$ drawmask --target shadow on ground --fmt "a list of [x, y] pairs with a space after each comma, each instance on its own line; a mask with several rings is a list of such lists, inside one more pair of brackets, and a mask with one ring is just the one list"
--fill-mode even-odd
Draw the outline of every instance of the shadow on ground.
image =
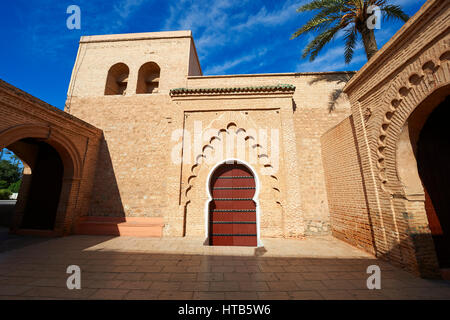
[[8, 233], [10, 228], [0, 227], [0, 253], [6, 252], [11, 250], [18, 249], [31, 245], [43, 242], [50, 240], [50, 238], [46, 238], [35, 236], [17, 235]]
[[[261, 249], [238, 247], [225, 248], [202, 246], [201, 241], [189, 239], [159, 239], [120, 237], [84, 236], [70, 236], [32, 245], [0, 254], [0, 299], [178, 299], [182, 300], [201, 299], [268, 299], [365, 299], [450, 299], [450, 283], [440, 280], [428, 280], [417, 278], [408, 273], [359, 251], [336, 239], [322, 240], [267, 240], [264, 255]], [[68, 276], [66, 270], [69, 265], [78, 265], [81, 269], [81, 290], [68, 290], [66, 284]], [[381, 290], [368, 290], [366, 283], [368, 277], [367, 266], [376, 264], [381, 268]], [[311, 252], [328, 244], [327, 254], [312, 256]]]

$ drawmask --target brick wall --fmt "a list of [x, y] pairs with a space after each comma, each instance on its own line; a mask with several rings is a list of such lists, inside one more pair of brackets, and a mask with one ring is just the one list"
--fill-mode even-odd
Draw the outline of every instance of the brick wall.
[[[99, 158], [94, 180], [95, 192], [92, 197], [89, 212], [89, 216], [142, 217], [165, 217], [165, 235], [182, 235], [184, 230], [197, 236], [204, 235], [203, 211], [206, 194], [204, 187], [208, 167], [203, 164], [199, 174], [192, 172], [200, 168], [172, 162], [172, 151], [180, 142], [171, 136], [182, 128], [194, 134], [193, 121], [200, 121], [204, 129], [218, 119], [227, 119], [219, 129], [225, 129], [230, 122], [239, 122], [240, 127], [247, 130], [275, 129], [280, 132], [280, 148], [283, 153], [276, 160], [280, 168], [275, 178], [262, 179], [261, 206], [262, 210], [261, 227], [263, 236], [293, 236], [330, 234], [330, 225], [320, 146], [320, 135], [350, 114], [350, 106], [345, 96], [337, 97], [352, 74], [336, 72], [326, 73], [202, 76], [190, 32], [173, 32], [83, 37], [69, 88], [66, 111], [102, 129], [105, 137], [99, 147]], [[291, 84], [297, 88], [284, 98], [266, 92], [261, 94], [221, 95], [206, 97], [175, 98], [169, 95], [169, 90], [177, 88], [195, 88], [263, 86], [272, 86], [279, 84]], [[136, 94], [136, 81], [140, 65], [153, 60], [161, 67], [160, 91], [152, 94]], [[104, 95], [106, 76], [110, 67], [117, 62], [125, 63], [130, 69], [127, 91], [124, 95]], [[200, 187], [190, 190], [190, 197], [199, 190], [194, 199], [179, 200], [186, 196], [189, 177]], [[194, 215], [196, 220], [189, 228], [182, 226]]]
[[[399, 161], [398, 146], [401, 132], [405, 127], [411, 133], [412, 128], [408, 128], [409, 117], [423, 100], [434, 95], [438, 90], [450, 84], [449, 62], [450, 52], [449, 48], [450, 40], [448, 24], [449, 18], [450, 2], [443, 0], [429, 0], [422, 7], [362, 69], [348, 82], [344, 89], [350, 100], [367, 196], [377, 255], [415, 274], [427, 277], [439, 277], [439, 268], [435, 257], [425, 210], [423, 188], [419, 182], [416, 186], [405, 187], [405, 181], [400, 179], [399, 168], [406, 161]], [[417, 190], [413, 194], [409, 194], [411, 189]]]
[[367, 196], [365, 190], [365, 185], [361, 171], [361, 166], [360, 157], [354, 130], [353, 117], [351, 116], [342, 121], [336, 126], [324, 134], [321, 139], [322, 151], [322, 155], [331, 221], [331, 229], [334, 236], [353, 245], [373, 254], [375, 253], [372, 231], [372, 226], [367, 204]]
[[[25, 163], [26, 170], [24, 181], [20, 190], [11, 227], [15, 230], [20, 228], [23, 215], [27, 202], [28, 186], [32, 177], [34, 167], [33, 144], [24, 145], [21, 139], [32, 139], [27, 141], [35, 142], [39, 141], [53, 147], [61, 157], [64, 167], [60, 200], [58, 205], [55, 226], [51, 234], [58, 235], [70, 233], [74, 223], [79, 217], [87, 214], [89, 200], [92, 190], [93, 170], [95, 169], [97, 154], [97, 146], [101, 137], [101, 130], [36, 98], [17, 88], [5, 82], [0, 80], [0, 135], [0, 148], [6, 147], [12, 149]], [[42, 182], [42, 189], [45, 190], [45, 182]]]

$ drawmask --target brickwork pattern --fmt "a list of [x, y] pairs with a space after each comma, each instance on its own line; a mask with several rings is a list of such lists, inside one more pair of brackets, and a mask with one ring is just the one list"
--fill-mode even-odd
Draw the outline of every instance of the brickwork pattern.
[[419, 185], [412, 188], [420, 191], [422, 195], [410, 196], [407, 191], [408, 187], [399, 179], [398, 165], [405, 162], [398, 158], [398, 143], [402, 130], [408, 126], [408, 119], [411, 114], [423, 100], [449, 84], [449, 38], [448, 34], [449, 16], [449, 5], [447, 1], [434, 0], [426, 3], [405, 25], [348, 83], [344, 89], [352, 106], [352, 112], [368, 204], [376, 254], [416, 274], [427, 277], [439, 277], [439, 272], [424, 206], [423, 188]]
[[[79, 217], [87, 214], [92, 186], [92, 173], [96, 166], [97, 146], [101, 136], [101, 131], [93, 126], [44, 102], [3, 81], [0, 81], [0, 117], [2, 121], [0, 125], [0, 148], [9, 147], [24, 159], [29, 160], [33, 158], [33, 149], [22, 150], [15, 142], [25, 138], [36, 138], [49, 144], [57, 150], [63, 160], [64, 170], [64, 175], [61, 194], [54, 229], [51, 233], [55, 235], [70, 234], [74, 223]], [[34, 165], [31, 161], [26, 164], [25, 178], [19, 194], [18, 203], [13, 219], [12, 229], [16, 230], [20, 226], [27, 195], [27, 191], [30, 181], [29, 176]]]
[[328, 197], [330, 211], [332, 235], [336, 237], [364, 250], [373, 254], [375, 253], [373, 238], [372, 224], [370, 220], [370, 216], [367, 203], [367, 196], [365, 192], [365, 185], [362, 174], [361, 164], [354, 127], [352, 115], [322, 136], [322, 154], [325, 172]]
[[[99, 165], [95, 174], [95, 192], [90, 203], [89, 216], [135, 217], [164, 217], [164, 236], [202, 236], [205, 232], [205, 215], [204, 210], [207, 194], [205, 187], [208, 174], [214, 164], [174, 163], [172, 157], [178, 152], [180, 157], [190, 152], [191, 160], [203, 159], [203, 150], [194, 154], [191, 145], [186, 144], [189, 135], [194, 135], [194, 122], [200, 122], [205, 134], [208, 129], [227, 130], [230, 124], [236, 124], [235, 130], [278, 130], [280, 154], [272, 160], [270, 143], [251, 141], [256, 147], [249, 146], [259, 160], [257, 172], [261, 177], [261, 236], [280, 237], [298, 237], [331, 233], [320, 145], [320, 135], [350, 114], [350, 107], [345, 95], [337, 96], [353, 73], [324, 73], [220, 76], [202, 76], [190, 32], [174, 32], [86, 37], [82, 38], [68, 93], [66, 111], [102, 129], [105, 140], [100, 144]], [[156, 62], [161, 68], [160, 87], [156, 94], [136, 94], [135, 85], [140, 65], [150, 61]], [[105, 77], [110, 67], [117, 62], [125, 63], [129, 68], [128, 86], [125, 95], [104, 96]], [[284, 90], [228, 93], [207, 92], [200, 95], [191, 89], [206, 88], [265, 87], [281, 85]], [[262, 175], [261, 171], [276, 163], [277, 174]], [[170, 95], [170, 89], [186, 88], [191, 91]], [[213, 136], [204, 136], [205, 142], [199, 147], [209, 149], [208, 142]]]

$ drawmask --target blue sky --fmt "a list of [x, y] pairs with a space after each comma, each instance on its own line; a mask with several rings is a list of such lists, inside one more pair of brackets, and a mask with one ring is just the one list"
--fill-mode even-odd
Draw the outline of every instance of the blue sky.
[[[61, 109], [64, 105], [73, 65], [75, 61], [80, 36], [85, 35], [143, 32], [174, 30], [192, 30], [204, 75], [293, 72], [357, 70], [367, 61], [362, 46], [356, 50], [352, 64], [344, 64], [343, 49], [343, 37], [339, 36], [325, 48], [315, 61], [311, 63], [306, 59], [301, 59], [301, 51], [311, 37], [289, 40], [292, 33], [312, 16], [308, 13], [297, 14], [296, 9], [307, 0], [285, 1], [253, 0], [181, 0], [177, 1], [145, 0], [85, 0], [81, 1], [43, 0], [15, 0], [2, 4], [0, 27], [3, 45], [0, 51], [0, 78]], [[390, 22], [381, 24], [381, 29], [375, 32], [380, 49], [403, 24]], [[81, 8], [81, 30], [70, 30], [66, 28], [67, 7], [74, 4]], [[393, 4], [400, 4], [409, 15], [413, 15], [426, 0], [390, 0]]]

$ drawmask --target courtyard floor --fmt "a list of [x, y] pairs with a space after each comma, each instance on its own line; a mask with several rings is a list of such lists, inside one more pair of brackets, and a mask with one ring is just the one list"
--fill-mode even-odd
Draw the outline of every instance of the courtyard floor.
[[[166, 238], [160, 239], [146, 238], [92, 236], [71, 236], [32, 243], [27, 239], [26, 245], [21, 246], [14, 242], [14, 246], [0, 253], [0, 299], [221, 299], [265, 299], [269, 300], [278, 299], [450, 299], [450, 281], [426, 280], [417, 278], [343, 242], [332, 237], [308, 238], [303, 240], [263, 239], [264, 247], [259, 249], [244, 247], [216, 247], [204, 246], [201, 239]], [[65, 271], [69, 265], [78, 265], [81, 269], [81, 290], [67, 290], [66, 281], [69, 275]], [[367, 290], [367, 266], [376, 264], [381, 268], [381, 290]]]

